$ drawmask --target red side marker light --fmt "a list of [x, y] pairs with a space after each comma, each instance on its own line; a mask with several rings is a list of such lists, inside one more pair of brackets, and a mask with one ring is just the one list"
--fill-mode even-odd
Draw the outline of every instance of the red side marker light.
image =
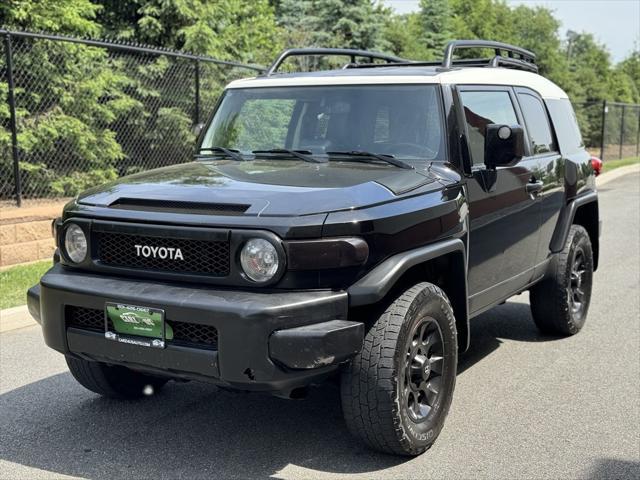
[[602, 168], [603, 163], [602, 160], [592, 155], [591, 160], [591, 164], [596, 176], [600, 175]]

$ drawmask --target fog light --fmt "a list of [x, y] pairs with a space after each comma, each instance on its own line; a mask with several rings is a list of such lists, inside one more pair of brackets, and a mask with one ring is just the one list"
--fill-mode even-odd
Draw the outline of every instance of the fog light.
[[75, 263], [80, 263], [85, 260], [87, 253], [87, 242], [86, 237], [82, 229], [77, 225], [72, 223], [67, 226], [65, 233], [65, 250], [68, 258]]
[[255, 238], [247, 241], [242, 249], [240, 257], [240, 262], [243, 270], [247, 277], [252, 280], [259, 283], [263, 283], [273, 278], [278, 270], [279, 263], [278, 252], [272, 243], [264, 239]]

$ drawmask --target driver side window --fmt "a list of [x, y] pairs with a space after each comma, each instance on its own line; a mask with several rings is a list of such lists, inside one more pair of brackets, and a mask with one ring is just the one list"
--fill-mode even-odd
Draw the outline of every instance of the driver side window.
[[460, 95], [462, 102], [465, 116], [468, 142], [473, 164], [478, 165], [484, 164], [484, 151], [486, 128], [487, 124], [500, 124], [513, 125], [518, 123], [515, 110], [508, 91], [461, 91]]

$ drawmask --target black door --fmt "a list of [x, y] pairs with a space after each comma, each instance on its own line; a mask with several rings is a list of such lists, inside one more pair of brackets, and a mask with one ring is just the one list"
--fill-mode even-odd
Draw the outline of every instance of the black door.
[[537, 196], [541, 185], [534, 172], [535, 162], [525, 159], [513, 167], [499, 167], [492, 171], [484, 166], [484, 145], [486, 125], [493, 123], [510, 125], [522, 124], [513, 90], [508, 87], [458, 87], [459, 103], [463, 107], [466, 124], [466, 136], [472, 162], [471, 173], [467, 183], [470, 211], [469, 268], [468, 280], [471, 313], [477, 312], [515, 293], [531, 281], [538, 249], [541, 206]]
[[[553, 133], [547, 109], [541, 97], [535, 92], [526, 88], [515, 88], [516, 94], [525, 124], [527, 133], [529, 157], [528, 161], [532, 166], [536, 177], [543, 185], [539, 198], [541, 205], [541, 216], [540, 237], [535, 262], [542, 267], [550, 255], [550, 243], [561, 210], [564, 204], [565, 195], [564, 188], [564, 161], [560, 153], [557, 140]], [[577, 139], [576, 146], [581, 142]], [[538, 271], [544, 271], [543, 267]], [[566, 120], [571, 121], [571, 117]]]

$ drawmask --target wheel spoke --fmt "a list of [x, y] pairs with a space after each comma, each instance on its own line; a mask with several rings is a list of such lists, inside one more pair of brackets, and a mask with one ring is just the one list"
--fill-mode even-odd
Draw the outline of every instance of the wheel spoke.
[[417, 334], [418, 341], [419, 343], [423, 343], [423, 339], [425, 334], [425, 332], [428, 326], [427, 322], [423, 323], [419, 329], [418, 336]]
[[443, 367], [443, 357], [439, 356], [432, 356], [429, 360], [430, 362], [431, 370], [434, 374], [441, 375], [442, 375]]
[[433, 406], [436, 400], [439, 391], [441, 387], [441, 377], [435, 377], [430, 379], [426, 386], [425, 394], [429, 405]]
[[437, 331], [434, 331], [429, 334], [423, 343], [424, 347], [428, 349], [435, 345], [435, 344], [439, 342], [439, 335]]
[[429, 361], [428, 360], [426, 356], [421, 354], [417, 354], [413, 359], [416, 365], [420, 369], [424, 368], [425, 364]]

